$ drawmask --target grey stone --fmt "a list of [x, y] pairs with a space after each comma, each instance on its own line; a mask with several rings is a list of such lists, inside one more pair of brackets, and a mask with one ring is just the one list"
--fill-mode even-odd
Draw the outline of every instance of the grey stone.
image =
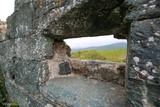
[[[48, 67], [46, 63], [37, 61], [28, 60], [24, 60], [16, 58], [13, 60], [13, 64], [11, 69], [9, 69], [6, 76], [7, 76], [8, 80], [5, 81], [13, 81], [17, 84], [25, 89], [30, 93], [36, 93], [38, 90], [39, 84], [40, 86], [43, 78], [43, 75], [47, 75], [48, 73]], [[14, 94], [13, 92], [12, 94]]]
[[0, 107], [2, 102], [3, 102], [7, 99], [6, 94], [5, 81], [5, 72], [2, 68], [0, 64]]
[[[43, 107], [47, 104], [46, 103], [42, 96], [39, 92], [39, 86], [42, 85], [45, 78], [48, 74], [48, 65], [44, 62], [35, 61], [29, 60], [24, 60], [16, 58], [14, 58], [13, 62], [10, 63], [10, 65], [11, 66], [5, 66], [8, 68], [1, 67], [6, 70], [7, 70], [5, 82], [6, 87], [7, 91], [12, 97], [13, 99], [17, 101], [20, 107]], [[9, 65], [9, 62], [7, 62], [8, 63]], [[5, 65], [7, 64], [2, 64]]]
[[15, 49], [16, 57], [25, 59], [26, 60], [33, 60], [48, 59], [52, 58], [53, 54], [53, 46], [54, 40], [51, 38], [45, 37], [41, 35], [37, 35], [35, 36], [15, 39]]
[[70, 107], [111, 107], [124, 107], [124, 87], [108, 83], [98, 82], [98, 81], [81, 78], [73, 78], [67, 77], [65, 78], [59, 78], [50, 80], [46, 82], [46, 85], [45, 85], [40, 88], [41, 92], [45, 97], [50, 99], [54, 99], [54, 101], [50, 100], [50, 101], [54, 103], [54, 102], [62, 104], [67, 105]]
[[14, 105], [14, 106], [25, 107], [44, 107], [46, 104], [42, 96], [37, 94], [40, 94], [38, 93], [34, 94], [34, 95], [28, 92], [28, 90], [25, 90], [25, 88], [21, 86], [20, 86], [13, 81], [9, 79], [5, 78], [8, 80], [5, 82], [7, 89], [8, 93], [13, 96], [11, 97], [14, 98], [18, 103], [18, 105]]
[[16, 0], [15, 3], [15, 11], [21, 9], [19, 8], [23, 7], [23, 5], [31, 1], [29, 0]]
[[64, 62], [64, 63], [59, 64], [59, 69], [60, 69], [58, 74], [63, 75], [71, 74], [71, 71], [70, 66], [68, 62]]
[[158, 91], [160, 88], [160, 77], [159, 79], [160, 74], [159, 69], [160, 69], [158, 65], [160, 62], [160, 54], [159, 56], [160, 49], [159, 34], [160, 18], [156, 18], [158, 19], [150, 19], [142, 21], [136, 21], [132, 23], [131, 32], [131, 36], [130, 40], [132, 40], [132, 42], [130, 42], [129, 52], [129, 56], [128, 69], [128, 75], [127, 94], [127, 104], [131, 106], [132, 107], [146, 107], [144, 106], [158, 107], [158, 99], [160, 95]]
[[[66, 1], [59, 2], [62, 3], [56, 8], [52, 7], [51, 10], [53, 11], [46, 10], [49, 12], [45, 15], [50, 16], [54, 16], [54, 20], [52, 17], [50, 18], [52, 22], [47, 28], [43, 30], [44, 32], [44, 34], [52, 36], [57, 39], [65, 38], [69, 38], [79, 36], [79, 37], [91, 35], [90, 36], [100, 35], [118, 34], [119, 30], [121, 30], [121, 28], [123, 20], [123, 16], [121, 13], [119, 14], [113, 12], [113, 13], [110, 11], [114, 11], [114, 10], [118, 4], [119, 5], [123, 3], [123, 0], [115, 0], [113, 1], [109, 0], [105, 1], [101, 0], [99, 1], [95, 0], [89, 1], [91, 0], [85, 1], [87, 0], [79, 0], [71, 1], [67, 0], [69, 1], [64, 2]], [[114, 18], [120, 19], [116, 21], [118, 22], [115, 22], [115, 21], [112, 16], [116, 15], [115, 16]], [[49, 5], [44, 5], [44, 7], [48, 6]]]
[[126, 15], [124, 19], [125, 21], [129, 21], [142, 20], [156, 18], [160, 17], [160, 1], [158, 0], [137, 0], [139, 1], [131, 0], [125, 0], [124, 4], [125, 4], [128, 9], [128, 13]]
[[[5, 40], [7, 41], [0, 42], [0, 51], [1, 49], [0, 54], [1, 58], [0, 59], [3, 59], [5, 62], [5, 60], [10, 59], [11, 60], [14, 56], [15, 58], [15, 41], [13, 40]], [[3, 62], [3, 61], [2, 60], [2, 62]]]
[[32, 35], [34, 31], [33, 24], [34, 16], [33, 12], [34, 13], [29, 3], [27, 4], [26, 4], [22, 6], [20, 11], [15, 11], [7, 20], [7, 24], [8, 28], [7, 33], [8, 38], [19, 38], [19, 37], [21, 38], [27, 36]]
[[[28, 16], [30, 17], [28, 23], [30, 23], [30, 19], [32, 18], [34, 27], [43, 32], [44, 35], [53, 37], [56, 39], [60, 39], [86, 36], [90, 35], [91, 36], [111, 34], [120, 35], [123, 39], [127, 30], [124, 28], [127, 28], [126, 24], [123, 23], [123, 17], [126, 15], [119, 11], [126, 11], [123, 7], [119, 6], [123, 3], [123, 0], [113, 0], [115, 1], [107, 0], [108, 1], [101, 0], [99, 1], [95, 0], [89, 1], [91, 0], [85, 1], [87, 0], [60, 0], [62, 1], [54, 0], [47, 0], [43, 1], [31, 0], [33, 1], [25, 0], [23, 1], [21, 0], [17, 1], [16, 2], [16, 10], [20, 11], [20, 12], [16, 12], [20, 14], [22, 10], [23, 12], [22, 6], [24, 9], [28, 5], [29, 9], [26, 8]], [[124, 35], [122, 35], [122, 30], [123, 32]]]
[[12, 70], [13, 66], [13, 61], [8, 59], [4, 59], [4, 57], [0, 55], [0, 106], [8, 106], [3, 104], [5, 104], [9, 103], [13, 101], [9, 94], [8, 93], [6, 89], [6, 82], [5, 84], [6, 77], [6, 73], [11, 70]]
[[0, 33], [0, 42], [4, 41], [8, 39], [5, 33]]

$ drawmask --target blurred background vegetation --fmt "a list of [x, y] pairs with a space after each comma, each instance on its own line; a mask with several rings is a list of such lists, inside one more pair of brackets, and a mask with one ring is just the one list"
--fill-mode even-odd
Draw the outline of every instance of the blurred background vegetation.
[[125, 49], [119, 49], [117, 50], [88, 50], [73, 52], [71, 53], [71, 57], [74, 58], [89, 60], [100, 60], [110, 62], [121, 62], [125, 63], [126, 62], [126, 58], [127, 50]]

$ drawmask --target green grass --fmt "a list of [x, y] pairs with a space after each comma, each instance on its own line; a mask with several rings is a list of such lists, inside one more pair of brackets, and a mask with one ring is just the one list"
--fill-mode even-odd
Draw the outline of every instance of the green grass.
[[74, 58], [89, 60], [100, 60], [104, 61], [119, 62], [126, 62], [126, 56], [127, 50], [123, 49], [118, 49], [120, 50], [109, 50], [105, 51], [95, 50], [89, 50], [81, 51], [73, 52], [71, 53], [71, 57]]

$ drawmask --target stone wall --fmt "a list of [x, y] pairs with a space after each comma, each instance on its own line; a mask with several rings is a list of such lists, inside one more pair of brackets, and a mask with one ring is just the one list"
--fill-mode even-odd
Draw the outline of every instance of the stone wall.
[[122, 63], [106, 62], [90, 60], [91, 61], [87, 60], [71, 59], [70, 59], [72, 70], [72, 71], [74, 74], [82, 76], [86, 78], [93, 79], [100, 81], [113, 83], [114, 84], [118, 84], [124, 86], [125, 84], [125, 78], [126, 64]]
[[159, 53], [160, 54], [159, 48], [160, 34], [160, 1], [156, 0], [144, 0], [138, 1], [130, 0], [126, 0], [125, 2], [129, 7], [130, 5], [130, 10], [128, 10], [128, 14], [125, 17], [125, 21], [131, 22], [131, 23], [128, 40], [128, 58], [127, 71], [126, 78], [128, 78], [126, 86], [127, 88], [127, 92], [126, 96], [127, 100], [127, 105], [131, 106], [132, 107], [159, 107], [160, 105], [160, 92], [159, 94], [160, 86], [160, 71], [159, 67], [160, 59]]
[[[5, 102], [7, 99], [7, 95], [5, 87], [5, 73], [7, 72], [3, 71], [1, 64], [0, 66], [0, 106], [2, 106], [2, 102]], [[7, 27], [6, 23], [0, 20], [0, 42], [4, 41], [6, 38], [5, 39], [6, 36], [5, 35]], [[2, 44], [1, 46], [0, 44], [1, 49], [3, 48]], [[3, 50], [1, 50], [0, 54], [1, 53], [3, 53]], [[0, 60], [2, 60], [2, 57], [0, 57]]]
[[16, 100], [21, 107], [43, 107], [64, 106], [85, 107], [89, 106], [94, 107], [124, 107], [124, 88], [117, 85], [100, 81], [88, 79], [73, 75], [69, 58], [69, 48], [63, 41], [63, 39], [69, 38], [112, 34], [118, 38], [128, 38], [128, 55], [127, 62], [126, 85], [126, 107], [160, 107], [160, 94], [159, 90], [160, 84], [160, 75], [159, 64], [160, 58], [159, 54], [160, 18], [160, 0], [98, 0], [100, 1], [94, 0], [15, 0], [15, 11], [7, 20], [7, 30], [6, 35], [1, 36], [0, 47], [0, 62], [3, 73], [6, 72], [5, 83], [7, 90], [11, 97]]
[[128, 82], [127, 87], [128, 85], [128, 91], [127, 89], [128, 97], [127, 95], [128, 100], [127, 104], [129, 105], [143, 107], [159, 107], [160, 105], [160, 92], [159, 94], [160, 86], [160, 66], [159, 68], [160, 60], [160, 50], [159, 46], [160, 46], [159, 42], [160, 38], [160, 32], [159, 34], [160, 28], [160, 18], [157, 18], [153, 19], [149, 19], [141, 21], [136, 21], [130, 26], [132, 26], [131, 31], [131, 35], [129, 40], [133, 42], [130, 42], [129, 51], [128, 71]]

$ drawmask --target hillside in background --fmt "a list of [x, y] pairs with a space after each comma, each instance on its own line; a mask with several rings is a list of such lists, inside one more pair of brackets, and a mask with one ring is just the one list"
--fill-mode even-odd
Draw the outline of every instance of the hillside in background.
[[117, 43], [108, 45], [100, 46], [91, 47], [85, 48], [76, 49], [72, 49], [72, 52], [80, 51], [89, 50], [112, 50], [123, 49], [127, 49], [127, 43], [123, 42], [121, 43]]
[[71, 53], [71, 58], [75, 58], [89, 60], [98, 60], [110, 62], [126, 62], [126, 58], [127, 50], [125, 49], [119, 49], [117, 50], [86, 50], [74, 52]]

